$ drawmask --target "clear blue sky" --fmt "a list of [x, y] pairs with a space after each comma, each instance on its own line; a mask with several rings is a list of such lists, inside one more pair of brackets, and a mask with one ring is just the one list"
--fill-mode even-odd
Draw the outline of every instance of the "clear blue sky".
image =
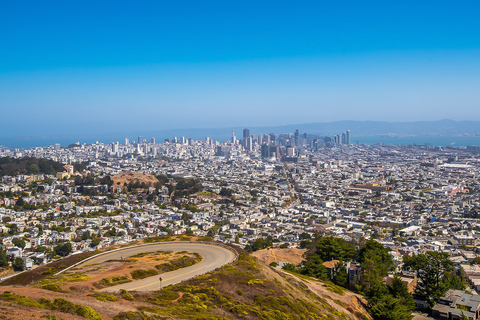
[[460, 120], [480, 120], [480, 1], [470, 1], [180, 1], [22, 1], [0, 0], [0, 108], [2, 123], [1, 136], [94, 132], [107, 132], [143, 130], [240, 126], [260, 126], [343, 120], [372, 120], [405, 121], [449, 119]]

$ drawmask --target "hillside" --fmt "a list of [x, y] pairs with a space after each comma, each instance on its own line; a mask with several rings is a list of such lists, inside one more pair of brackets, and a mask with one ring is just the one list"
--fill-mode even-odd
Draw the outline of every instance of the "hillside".
[[240, 253], [239, 259], [234, 263], [188, 281], [153, 292], [137, 292], [108, 294], [95, 291], [82, 285], [83, 277], [78, 277], [59, 286], [45, 286], [51, 291], [34, 286], [10, 286], [0, 287], [0, 310], [9, 313], [8, 319], [24, 319], [33, 315], [55, 315], [57, 319], [120, 319], [257, 319], [370, 319], [362, 305], [362, 301], [360, 297], [339, 287], [302, 276], [292, 275], [266, 265], [241, 249], [237, 249]]
[[158, 181], [158, 179], [152, 175], [137, 172], [127, 171], [120, 174], [116, 175], [112, 177], [113, 185], [115, 187], [121, 187], [131, 184], [141, 186], [148, 186], [146, 187], [154, 186]]
[[64, 164], [50, 160], [46, 159], [36, 158], [30, 157], [26, 157], [18, 159], [8, 157], [0, 158], [0, 176], [8, 175], [9, 176], [20, 175], [43, 174], [54, 174], [59, 171], [64, 171], [63, 167]]

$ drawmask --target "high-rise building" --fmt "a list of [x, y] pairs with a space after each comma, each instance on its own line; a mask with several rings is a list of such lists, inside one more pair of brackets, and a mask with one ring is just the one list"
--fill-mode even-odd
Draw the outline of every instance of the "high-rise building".
[[295, 148], [291, 147], [287, 147], [286, 149], [286, 153], [287, 157], [294, 157], [295, 155]]
[[180, 140], [181, 145], [182, 144], [186, 144], [186, 138], [182, 136]]
[[129, 144], [129, 140], [130, 139], [126, 138], [124, 140], [124, 145], [128, 145]]
[[112, 151], [113, 153], [117, 153], [118, 151], [118, 143], [112, 143]]
[[346, 144], [349, 145], [351, 144], [351, 141], [350, 130], [347, 130], [346, 133]]
[[346, 144], [346, 134], [344, 133], [342, 133], [341, 138], [341, 144]]
[[262, 144], [261, 147], [261, 157], [265, 159], [268, 158], [269, 158], [270, 154], [270, 150], [268, 145], [266, 144]]
[[250, 137], [250, 130], [246, 128], [243, 130], [243, 137], [244, 139]]
[[60, 150], [61, 146], [59, 143], [55, 143], [54, 146], [54, 150]]
[[142, 143], [142, 138], [143, 137], [139, 136], [138, 137], [137, 143], [140, 144]]
[[234, 129], [232, 129], [232, 134], [231, 141], [234, 145], [236, 142], [236, 137], [234, 131]]
[[269, 138], [270, 136], [270, 144], [272, 145], [276, 145], [276, 135], [274, 133], [270, 133]]
[[253, 142], [252, 142], [253, 140], [251, 136], [249, 136], [245, 138], [245, 149], [248, 151], [252, 151], [253, 149]]
[[297, 128], [295, 131], [294, 138], [294, 142], [295, 146], [299, 146], [299, 131]]
[[152, 137], [151, 139], [151, 143], [154, 144], [156, 143], [156, 141], [155, 137]]

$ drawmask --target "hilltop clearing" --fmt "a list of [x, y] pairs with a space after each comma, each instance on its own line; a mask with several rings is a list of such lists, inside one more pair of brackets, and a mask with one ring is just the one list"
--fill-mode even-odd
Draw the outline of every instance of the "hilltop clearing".
[[115, 187], [122, 187], [125, 185], [133, 184], [136, 185], [142, 185], [148, 187], [154, 186], [159, 181], [155, 176], [143, 173], [137, 172], [127, 171], [120, 174], [116, 175], [112, 177], [113, 185]]

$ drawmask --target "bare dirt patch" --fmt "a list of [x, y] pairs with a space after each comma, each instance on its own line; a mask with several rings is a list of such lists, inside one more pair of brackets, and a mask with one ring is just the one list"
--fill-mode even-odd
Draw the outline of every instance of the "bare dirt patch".
[[300, 264], [304, 260], [303, 255], [306, 251], [306, 249], [290, 248], [281, 249], [281, 248], [274, 248], [270, 249], [266, 249], [257, 251], [252, 253], [253, 256], [257, 258], [261, 261], [268, 265], [273, 262], [285, 262], [292, 263], [296, 265]]
[[143, 173], [137, 172], [127, 171], [112, 177], [114, 187], [123, 187], [125, 183], [127, 185], [130, 183], [137, 183], [141, 184], [145, 183], [149, 187], [154, 185], [154, 184], [158, 182], [158, 180], [155, 176]]

